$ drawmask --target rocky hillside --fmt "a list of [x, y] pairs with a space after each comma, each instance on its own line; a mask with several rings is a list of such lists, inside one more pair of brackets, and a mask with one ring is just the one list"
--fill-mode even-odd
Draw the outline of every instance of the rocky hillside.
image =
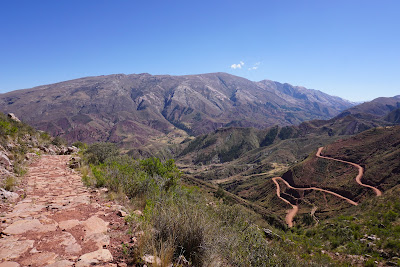
[[389, 113], [399, 108], [400, 108], [400, 95], [392, 97], [383, 97], [377, 98], [371, 101], [367, 102], [361, 104], [348, 109], [341, 114], [343, 116], [351, 114], [355, 115], [356, 114], [367, 114], [375, 117], [376, 118], [383, 118]]
[[[321, 153], [325, 156], [351, 162], [361, 165], [364, 169], [363, 183], [373, 186], [384, 192], [398, 185], [400, 178], [400, 126], [393, 127], [384, 127], [371, 129], [348, 139], [343, 139], [326, 146]], [[302, 187], [313, 186], [331, 190], [349, 198], [357, 202], [361, 202], [367, 198], [375, 195], [374, 191], [368, 188], [360, 186], [355, 180], [358, 171], [353, 165], [318, 158], [313, 155], [306, 160], [297, 165], [292, 168], [282, 176], [288, 182], [295, 187]], [[322, 200], [323, 195], [317, 196], [311, 193], [300, 197], [300, 202], [313, 203], [317, 203]], [[288, 190], [286, 195], [298, 198], [297, 192], [292, 192]], [[325, 212], [333, 208], [330, 206]]]
[[18, 194], [8, 192], [14, 190], [19, 181], [19, 177], [26, 173], [26, 163], [42, 154], [70, 154], [78, 149], [75, 147], [66, 147], [60, 138], [53, 138], [44, 132], [36, 130], [30, 126], [22, 122], [13, 114], [8, 114], [8, 117], [0, 112], [0, 205], [3, 200], [17, 198]]
[[271, 81], [253, 82], [243, 78], [223, 73], [212, 73], [210, 74], [179, 76], [141, 74], [123, 75], [123, 74], [83, 78], [29, 89], [15, 91], [0, 95], [0, 110], [4, 112], [12, 112], [39, 129], [47, 131], [56, 136], [64, 136], [69, 142], [78, 140], [88, 142], [102, 141], [123, 142], [135, 145], [140, 145], [150, 140], [169, 133], [172, 138], [189, 134], [197, 135], [207, 133], [224, 126], [234, 126], [262, 128], [274, 125], [291, 125], [313, 119], [327, 119], [352, 106], [351, 102], [318, 91]]
[[[302, 159], [314, 149], [320, 146], [348, 136], [360, 133], [371, 128], [395, 125], [399, 123], [398, 108], [384, 116], [378, 117], [374, 115], [366, 113], [352, 113], [346, 111], [335, 117], [329, 120], [316, 120], [304, 122], [297, 126], [287, 126], [281, 127], [277, 126], [261, 129], [238, 127], [221, 128], [211, 133], [201, 135], [190, 141], [181, 144], [176, 157], [187, 164], [191, 163], [198, 164], [221, 163], [228, 162], [246, 155], [247, 161], [252, 162], [259, 161], [267, 155], [269, 161], [278, 162], [292, 162]], [[290, 142], [293, 146], [286, 146]], [[283, 155], [282, 150], [286, 151]]]

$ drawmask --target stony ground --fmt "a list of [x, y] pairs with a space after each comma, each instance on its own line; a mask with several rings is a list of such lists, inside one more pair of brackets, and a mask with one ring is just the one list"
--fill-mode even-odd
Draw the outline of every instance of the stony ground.
[[101, 190], [90, 190], [82, 184], [81, 177], [67, 166], [69, 156], [44, 155], [31, 165], [25, 179], [26, 183], [25, 197], [15, 204], [8, 204], [8, 210], [3, 210], [0, 219], [0, 267], [9, 266], [88, 266], [92, 265], [111, 266], [127, 266], [120, 259], [121, 242], [128, 241], [130, 237], [126, 235], [126, 226], [123, 218], [117, 214], [121, 207], [109, 201], [105, 201], [101, 194]]

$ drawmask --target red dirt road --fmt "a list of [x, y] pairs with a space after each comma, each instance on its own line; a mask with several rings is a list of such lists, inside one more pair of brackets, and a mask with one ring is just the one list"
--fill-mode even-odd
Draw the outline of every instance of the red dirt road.
[[382, 192], [378, 189], [372, 186], [364, 184], [361, 181], [364, 171], [362, 167], [359, 165], [358, 164], [342, 160], [329, 157], [323, 156], [320, 155], [324, 147], [320, 147], [317, 152], [316, 155], [317, 157], [327, 159], [345, 163], [350, 164], [358, 168], [359, 173], [358, 174], [356, 177], [356, 182], [362, 186], [370, 188], [374, 191], [377, 196], [381, 196], [382, 194]]
[[305, 191], [306, 190], [315, 190], [331, 194], [335, 196], [345, 200], [349, 203], [353, 205], [357, 205], [359, 204], [341, 195], [331, 191], [315, 187], [303, 188], [299, 188], [291, 186], [287, 181], [280, 177], [276, 177], [272, 178], [273, 182], [277, 185], [277, 196], [289, 204], [294, 208], [287, 213], [285, 220], [289, 227], [293, 227], [293, 219], [295, 215], [296, 215], [298, 210], [298, 206], [292, 204], [288, 201], [280, 196], [280, 188], [279, 184], [276, 180], [280, 180], [285, 183], [286, 186], [292, 189]]
[[[334, 192], [327, 190], [315, 187], [303, 188], [297, 188], [290, 185], [287, 181], [280, 177], [275, 177], [271, 179], [275, 183], [277, 190], [277, 196], [282, 200], [292, 206], [292, 209], [288, 211], [287, 216], [286, 214], [285, 220], [289, 227], [293, 227], [293, 219], [298, 211], [298, 206], [291, 203], [280, 195], [280, 186], [278, 180], [282, 181], [289, 188], [296, 190], [303, 190], [301, 191], [310, 190], [315, 190], [331, 194], [344, 200], [353, 205], [359, 205], [352, 200]], [[362, 186], [367, 187], [373, 189], [377, 196], [381, 196], [382, 192], [378, 189], [372, 186], [364, 184], [361, 181], [363, 174], [363, 169], [360, 165], [350, 162], [332, 158], [323, 156], [320, 155], [324, 147], [320, 147], [315, 155], [320, 158], [332, 160], [350, 164], [358, 168], [359, 172], [356, 178], [356, 182]]]

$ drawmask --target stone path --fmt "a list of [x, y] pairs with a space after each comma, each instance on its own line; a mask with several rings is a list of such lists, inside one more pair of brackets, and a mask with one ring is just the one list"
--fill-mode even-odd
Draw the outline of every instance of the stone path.
[[27, 182], [26, 191], [26, 197], [17, 203], [0, 217], [0, 267], [11, 266], [88, 266], [92, 265], [111, 266], [126, 266], [126, 264], [117, 264], [111, 252], [114, 252], [124, 234], [119, 228], [123, 228], [124, 219], [116, 215], [116, 206], [110, 202], [104, 203], [98, 190], [92, 191], [84, 186], [81, 181], [81, 177], [67, 167], [69, 156], [45, 155], [30, 166], [29, 171], [25, 178]]

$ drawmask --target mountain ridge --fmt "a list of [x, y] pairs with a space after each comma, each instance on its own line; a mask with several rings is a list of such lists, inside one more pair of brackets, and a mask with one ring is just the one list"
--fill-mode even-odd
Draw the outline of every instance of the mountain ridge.
[[69, 141], [82, 141], [89, 142], [102, 141], [121, 142], [137, 145], [147, 141], [149, 137], [154, 138], [170, 133], [183, 136], [187, 134], [196, 135], [210, 132], [220, 127], [233, 126], [262, 128], [274, 125], [294, 125], [312, 119], [329, 119], [352, 105], [349, 101], [317, 91], [266, 80], [255, 82], [236, 76], [225, 73], [213, 73], [177, 76], [167, 75], [152, 75], [144, 73], [140, 74], [117, 74], [87, 77], [0, 94], [0, 110], [14, 113], [40, 129], [65, 138]]

